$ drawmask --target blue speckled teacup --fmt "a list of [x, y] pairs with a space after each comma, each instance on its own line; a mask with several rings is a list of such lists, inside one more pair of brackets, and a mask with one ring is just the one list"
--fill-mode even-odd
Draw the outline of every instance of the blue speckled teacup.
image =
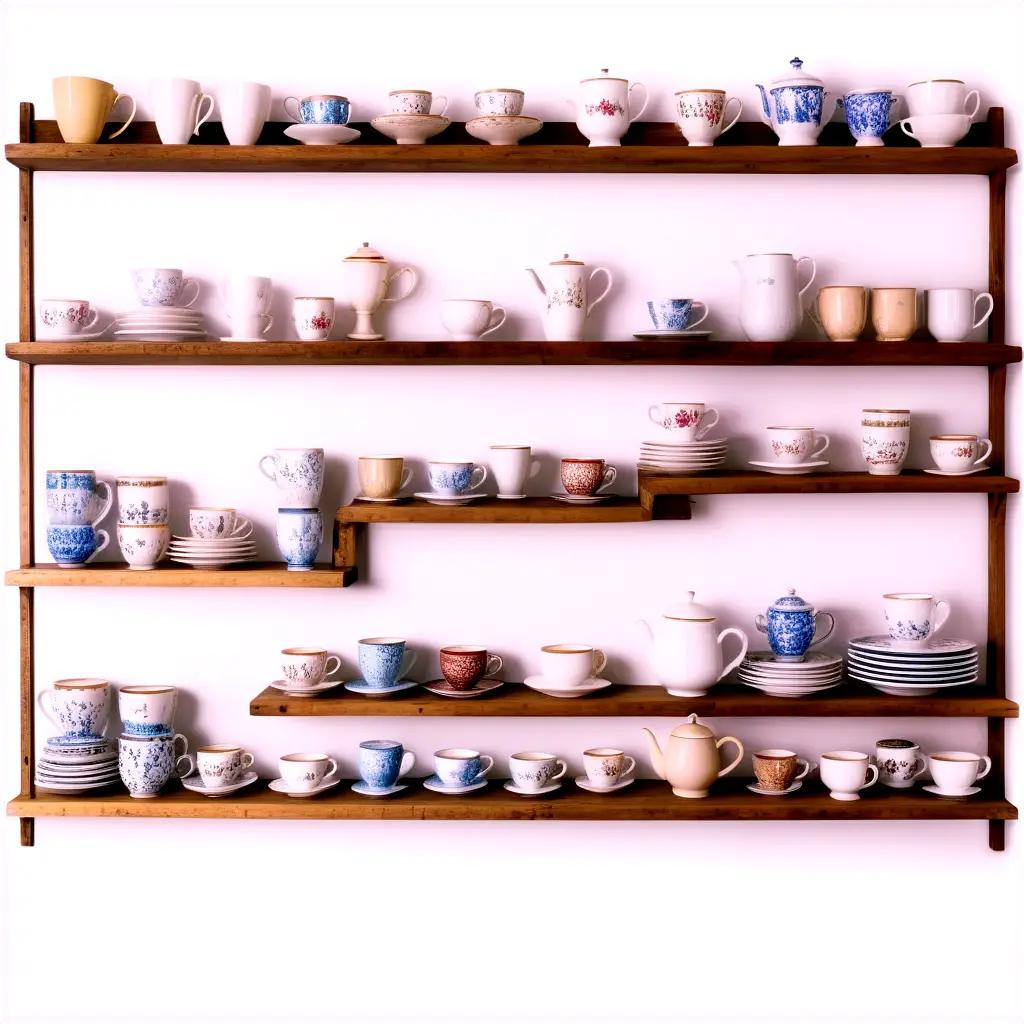
[[435, 774], [443, 785], [454, 788], [466, 787], [482, 781], [493, 767], [493, 758], [473, 750], [461, 748], [445, 748], [434, 753]]
[[487, 469], [470, 461], [429, 461], [428, 471], [431, 488], [434, 493], [439, 495], [456, 496], [479, 488], [487, 478]]
[[377, 789], [386, 789], [395, 785], [399, 779], [410, 771], [415, 763], [415, 755], [410, 751], [406, 752], [400, 742], [388, 740], [372, 740], [359, 743], [358, 768], [361, 778], [369, 787]]
[[57, 525], [47, 527], [47, 544], [51, 555], [56, 563], [63, 567], [79, 567], [88, 562], [106, 547], [109, 542], [109, 536], [106, 531], [94, 529], [92, 525]]
[[[284, 108], [287, 114], [298, 122], [306, 124], [323, 124], [346, 125], [350, 115], [350, 102], [346, 97], [335, 95], [319, 95], [302, 98], [287, 97], [284, 102]], [[294, 110], [289, 108], [289, 103], [295, 104]]]
[[[679, 331], [695, 328], [707, 318], [708, 310], [704, 303], [686, 298], [667, 298], [647, 301], [647, 306], [652, 322], [656, 330]], [[693, 319], [696, 306], [704, 312], [698, 319]]]
[[370, 687], [383, 688], [393, 686], [403, 679], [413, 666], [416, 659], [416, 652], [406, 651], [406, 640], [389, 637], [365, 638], [358, 642], [358, 662], [363, 679]]

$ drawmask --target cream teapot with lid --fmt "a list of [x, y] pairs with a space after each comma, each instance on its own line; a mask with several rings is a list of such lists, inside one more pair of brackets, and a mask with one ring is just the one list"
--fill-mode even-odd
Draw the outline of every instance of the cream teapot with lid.
[[[661, 778], [669, 782], [675, 795], [686, 798], [704, 798], [715, 780], [731, 772], [743, 758], [745, 751], [740, 740], [729, 735], [717, 740], [712, 730], [699, 722], [697, 714], [691, 714], [685, 723], [672, 730], [664, 753], [650, 729], [642, 729], [647, 735], [650, 755], [655, 772]], [[728, 743], [734, 744], [738, 751], [736, 758], [725, 767], [721, 767], [719, 748]]]
[[[389, 263], [382, 254], [365, 242], [360, 248], [342, 261], [342, 297], [356, 312], [356, 322], [353, 330], [347, 337], [357, 340], [380, 340], [385, 336], [375, 330], [371, 316], [383, 302], [394, 302], [408, 297], [415, 288], [418, 280], [416, 272], [409, 267], [402, 267], [391, 274]], [[403, 295], [388, 296], [389, 287], [402, 275], [409, 275], [411, 285]]]
[[[533, 268], [526, 268], [545, 300], [545, 308], [543, 320], [546, 338], [550, 341], [578, 341], [583, 339], [585, 324], [593, 308], [605, 298], [611, 289], [613, 281], [610, 271], [603, 267], [594, 268], [589, 271], [584, 263], [565, 254], [562, 258], [547, 265], [543, 280]], [[588, 284], [599, 273], [605, 275], [607, 282], [603, 291], [591, 301], [588, 296]]]
[[[575, 106], [577, 125], [582, 134], [588, 139], [590, 147], [620, 146], [622, 137], [632, 122], [638, 120], [644, 112], [648, 103], [648, 93], [645, 85], [639, 82], [630, 83], [625, 79], [609, 75], [609, 68], [602, 68], [600, 75], [583, 79], [579, 84], [579, 95], [576, 101], [568, 101]], [[640, 89], [643, 94], [643, 102], [635, 112], [631, 112], [630, 102], [634, 91]]]

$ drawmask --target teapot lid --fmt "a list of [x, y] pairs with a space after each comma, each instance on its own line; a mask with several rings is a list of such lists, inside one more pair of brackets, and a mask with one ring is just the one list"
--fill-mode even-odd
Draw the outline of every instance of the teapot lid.
[[560, 260], [553, 261], [548, 265], [552, 266], [563, 265], [584, 266], [583, 261], [571, 259], [567, 252]]
[[807, 73], [802, 70], [803, 62], [801, 58], [794, 58], [789, 62], [793, 72], [772, 81], [771, 87], [800, 86], [813, 86], [822, 87], [824, 84], [822, 80]]
[[663, 618], [694, 621], [716, 621], [717, 616], [706, 607], [694, 602], [694, 591], [688, 591], [686, 600], [672, 606], [663, 614]]
[[368, 242], [364, 242], [360, 248], [350, 255], [344, 258], [344, 261], [364, 261], [387, 262], [380, 252], [370, 246]]
[[771, 605], [771, 609], [792, 612], [796, 612], [813, 611], [813, 607], [802, 598], [797, 595], [794, 588], [789, 588], [786, 595], [779, 598]]
[[625, 82], [629, 80], [609, 75], [609, 68], [600, 68], [601, 74], [597, 76], [592, 76], [581, 80], [581, 84], [590, 81], [616, 81]]
[[679, 738], [714, 738], [714, 734], [712, 730], [706, 726], [699, 723], [697, 714], [695, 713], [689, 716], [686, 722], [674, 728], [670, 737]]

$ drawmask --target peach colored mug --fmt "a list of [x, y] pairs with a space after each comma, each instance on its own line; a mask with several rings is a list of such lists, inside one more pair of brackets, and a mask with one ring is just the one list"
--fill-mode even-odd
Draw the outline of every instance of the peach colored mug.
[[917, 293], [915, 288], [899, 287], [895, 288], [876, 288], [871, 290], [871, 305], [872, 321], [879, 342], [902, 342], [908, 340], [914, 333], [917, 328]]
[[867, 289], [861, 286], [826, 286], [819, 289], [816, 302], [818, 318], [821, 326], [826, 335], [832, 342], [852, 342], [858, 340], [865, 327], [867, 314]]
[[92, 144], [97, 142], [116, 103], [123, 99], [131, 103], [131, 113], [119, 129], [110, 135], [110, 139], [117, 138], [135, 118], [136, 106], [134, 99], [126, 94], [119, 94], [111, 83], [87, 77], [67, 76], [54, 79], [52, 84], [55, 114], [64, 143]]

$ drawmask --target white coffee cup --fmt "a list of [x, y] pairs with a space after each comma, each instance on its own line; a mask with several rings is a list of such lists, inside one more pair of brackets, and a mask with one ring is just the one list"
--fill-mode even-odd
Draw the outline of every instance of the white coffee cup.
[[324, 649], [295, 647], [281, 650], [281, 666], [283, 679], [294, 689], [313, 688], [334, 675], [341, 669], [341, 659], [336, 655], [330, 654]]
[[636, 764], [635, 759], [617, 748], [599, 747], [583, 751], [583, 760], [586, 774], [591, 785], [600, 788], [611, 788], [626, 780], [634, 772]]
[[829, 789], [831, 798], [842, 801], [851, 801], [860, 800], [859, 791], [875, 784], [878, 779], [878, 767], [871, 763], [868, 755], [860, 752], [841, 750], [821, 754], [819, 770], [822, 781]]
[[907, 136], [919, 142], [922, 148], [947, 148], [955, 146], [969, 131], [971, 120], [968, 115], [954, 114], [918, 114], [899, 121], [901, 129]]
[[524, 498], [526, 481], [536, 475], [540, 468], [539, 460], [533, 459], [530, 446], [520, 445], [497, 445], [489, 447], [489, 464], [498, 486], [498, 498]]
[[889, 636], [899, 646], [914, 648], [926, 646], [929, 639], [940, 631], [948, 619], [951, 609], [947, 601], [938, 601], [931, 595], [919, 593], [891, 593], [883, 595], [883, 609]]
[[520, 752], [509, 757], [509, 765], [511, 780], [517, 788], [526, 791], [537, 791], [560, 779], [566, 774], [567, 766], [565, 761], [551, 754], [540, 752]]
[[861, 451], [871, 475], [899, 475], [909, 449], [911, 415], [908, 409], [863, 409], [862, 414]]
[[992, 451], [992, 442], [986, 438], [980, 438], [975, 435], [933, 435], [929, 440], [930, 454], [938, 469], [953, 473], [960, 472], [965, 473], [982, 466], [990, 456]]
[[300, 792], [311, 792], [327, 781], [331, 781], [338, 771], [337, 762], [326, 754], [304, 752], [285, 755], [279, 759], [280, 776], [289, 791]]
[[221, 290], [225, 308], [229, 316], [247, 314], [269, 314], [272, 298], [272, 281], [270, 277], [251, 275], [234, 275], [222, 281]]
[[[926, 290], [928, 330], [938, 342], [963, 342], [974, 329], [983, 325], [990, 317], [994, 308], [994, 301], [991, 293], [983, 292], [976, 295], [970, 288], [942, 288]], [[987, 309], [979, 318], [977, 306], [985, 301], [989, 304]]]
[[335, 301], [333, 297], [313, 297], [303, 296], [293, 298], [292, 309], [293, 322], [300, 340], [309, 341], [328, 340], [335, 320]]
[[[197, 134], [200, 126], [210, 118], [214, 103], [213, 97], [202, 92], [199, 82], [182, 78], [163, 78], [151, 83], [150, 91], [153, 107], [155, 126], [161, 142], [165, 144], [187, 144], [192, 136]], [[201, 109], [205, 101], [207, 105], [204, 114]]]
[[193, 537], [206, 540], [245, 540], [253, 534], [253, 523], [244, 516], [239, 516], [234, 508], [192, 507], [189, 513], [189, 525]]
[[491, 333], [499, 328], [506, 320], [506, 309], [487, 300], [469, 300], [449, 299], [441, 302], [441, 319], [444, 326], [456, 341], [472, 341]]
[[[389, 92], [389, 102], [391, 113], [396, 114], [406, 114], [443, 116], [448, 106], [448, 98], [442, 95], [435, 96], [428, 90], [404, 89]], [[435, 99], [440, 103], [440, 109], [432, 111], [432, 106]]]
[[827, 434], [816, 432], [812, 427], [767, 426], [769, 449], [772, 458], [781, 465], [794, 465], [818, 460], [829, 446], [830, 440]]
[[[740, 117], [743, 107], [742, 101], [735, 97], [726, 98], [725, 90], [713, 89], [695, 89], [675, 92], [676, 110], [676, 124], [691, 147], [707, 147], [713, 145], [716, 138], [733, 127]], [[736, 110], [730, 121], [727, 115], [728, 103], [736, 103]]]
[[152, 570], [167, 552], [171, 537], [171, 530], [169, 524], [130, 524], [118, 523], [116, 530], [119, 547], [126, 562], [131, 570]]
[[224, 85], [217, 91], [223, 128], [230, 145], [255, 145], [265, 124], [270, 114], [272, 94], [270, 86], [251, 82], [232, 82]]
[[984, 778], [990, 772], [992, 765], [991, 759], [987, 756], [961, 751], [943, 751], [928, 755], [928, 767], [936, 786], [943, 795], [958, 796], [967, 795], [976, 782]]
[[[905, 89], [905, 97], [908, 110], [911, 115], [924, 115], [947, 114], [965, 115], [972, 119], [976, 114], [980, 106], [980, 97], [977, 90], [967, 91], [964, 81], [950, 79], [916, 81]], [[974, 102], [969, 111], [967, 106], [973, 97]]]
[[525, 95], [523, 91], [515, 88], [491, 88], [477, 91], [474, 95], [474, 102], [478, 113], [483, 116], [493, 115], [500, 116], [520, 116], [523, 110]]
[[56, 300], [40, 300], [38, 304], [38, 318], [37, 335], [40, 339], [66, 337], [87, 333], [95, 326], [99, 315], [98, 311], [90, 308], [89, 300], [73, 300], [60, 299]]
[[919, 745], [908, 740], [898, 739], [883, 739], [876, 744], [875, 760], [879, 771], [879, 783], [890, 788], [905, 789], [913, 787], [915, 779], [927, 770], [927, 763], [921, 754]]
[[195, 755], [197, 771], [207, 789], [219, 789], [227, 787], [239, 781], [254, 762], [253, 755], [239, 746], [227, 744], [216, 744], [198, 747]]
[[603, 651], [590, 646], [566, 643], [543, 646], [541, 652], [542, 675], [546, 682], [553, 684], [554, 688], [564, 688], [568, 689], [580, 686], [592, 678], [599, 677], [607, 663], [607, 658]]

